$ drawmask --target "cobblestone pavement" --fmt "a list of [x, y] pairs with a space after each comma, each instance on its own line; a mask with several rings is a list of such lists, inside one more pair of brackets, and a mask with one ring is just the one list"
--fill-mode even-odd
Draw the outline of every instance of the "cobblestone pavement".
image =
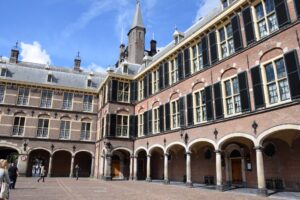
[[38, 183], [36, 178], [19, 178], [16, 185], [16, 189], [11, 191], [10, 200], [108, 200], [112, 199], [115, 200], [195, 200], [217, 199], [220, 200], [242, 200], [267, 199], [253, 195], [231, 192], [218, 192], [214, 190], [197, 188], [188, 188], [184, 186], [176, 185], [164, 185], [161, 183], [149, 183], [142, 181], [135, 182], [133, 181], [117, 181], [107, 182], [94, 179], [79, 179], [77, 182], [75, 179], [65, 178], [47, 178], [44, 184], [43, 182]]

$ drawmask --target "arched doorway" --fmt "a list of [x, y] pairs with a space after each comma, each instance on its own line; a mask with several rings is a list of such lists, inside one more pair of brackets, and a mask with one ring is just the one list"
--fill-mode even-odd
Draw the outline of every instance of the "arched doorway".
[[75, 167], [78, 163], [79, 169], [80, 167], [79, 173], [79, 177], [90, 177], [91, 173], [92, 156], [91, 153], [83, 151], [76, 153], [76, 154], [74, 158], [74, 168], [73, 172], [75, 173]]
[[9, 147], [1, 146], [0, 145], [0, 150], [1, 154], [0, 155], [0, 159], [4, 159], [8, 161], [10, 163], [15, 163], [17, 164], [18, 159], [18, 155], [19, 155], [17, 150]]
[[50, 153], [47, 151], [43, 149], [36, 149], [32, 151], [31, 151], [29, 155], [27, 170], [27, 176], [31, 176], [35, 177], [40, 176], [40, 172], [41, 166], [44, 166], [47, 172], [48, 172], [49, 163]]
[[169, 159], [168, 157], [169, 162], [168, 167], [168, 174], [170, 182], [186, 182], [186, 153], [185, 148], [181, 145], [175, 144], [168, 149]]
[[61, 151], [58, 151], [53, 154], [52, 169], [51, 176], [54, 177], [69, 177], [70, 173], [71, 161], [71, 156], [72, 156], [70, 152], [63, 150], [59, 150]]
[[163, 149], [159, 148], [160, 147], [156, 147], [152, 149], [151, 148], [150, 153], [151, 157], [150, 168], [151, 179], [154, 180], [164, 180], [164, 153]]
[[211, 143], [202, 141], [194, 143], [190, 148], [191, 156], [191, 179], [193, 183], [197, 183], [209, 185], [214, 185], [215, 183], [216, 163], [215, 158], [214, 147]]
[[271, 190], [280, 191], [284, 190], [289, 191], [300, 191], [300, 165], [299, 167], [300, 159], [300, 130], [282, 130], [280, 131], [274, 132], [269, 135], [263, 139], [261, 143], [263, 147], [263, 154], [264, 168], [266, 184], [266, 188]]
[[147, 167], [147, 155], [146, 151], [142, 149], [143, 150], [140, 150], [137, 154], [137, 180], [144, 180], [146, 179]]
[[111, 175], [112, 179], [123, 179], [127, 180], [129, 179], [130, 171], [130, 154], [128, 151], [121, 149], [123, 150], [119, 150], [113, 151], [112, 155], [111, 168]]

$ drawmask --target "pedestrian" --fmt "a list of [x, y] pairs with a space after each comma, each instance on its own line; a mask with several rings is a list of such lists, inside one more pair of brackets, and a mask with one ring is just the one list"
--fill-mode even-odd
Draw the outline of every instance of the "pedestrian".
[[79, 176], [79, 172], [80, 168], [78, 164], [76, 164], [75, 169], [76, 180], [78, 180]]
[[39, 182], [42, 178], [43, 182], [45, 182], [46, 170], [44, 166], [42, 165], [40, 168], [40, 178], [36, 181]]
[[9, 198], [9, 189], [10, 181], [7, 168], [8, 166], [8, 162], [6, 160], [0, 159], [0, 200], [8, 200]]
[[18, 172], [18, 168], [16, 167], [15, 163], [11, 163], [11, 164], [8, 170], [9, 177], [11, 181], [10, 188], [11, 189], [15, 189], [15, 185], [17, 180], [18, 174], [19, 176]]

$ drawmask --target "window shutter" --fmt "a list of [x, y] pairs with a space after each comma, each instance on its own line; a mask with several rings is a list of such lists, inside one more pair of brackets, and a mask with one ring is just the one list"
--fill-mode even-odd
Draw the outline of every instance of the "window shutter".
[[297, 52], [298, 51], [294, 50], [289, 52], [284, 55], [285, 63], [286, 66], [289, 83], [291, 96], [292, 99], [296, 99], [300, 98], [300, 69], [298, 57]]
[[264, 96], [262, 82], [261, 74], [260, 70], [260, 66], [257, 66], [251, 69], [251, 75], [253, 87], [253, 91], [255, 104], [255, 109], [257, 109], [261, 108], [265, 106]]
[[117, 95], [118, 85], [118, 81], [116, 80], [112, 80], [111, 89], [112, 93], [111, 91], [111, 101], [117, 101]]
[[217, 62], [218, 60], [218, 53], [216, 41], [216, 31], [214, 31], [210, 33], [209, 36], [210, 50], [210, 54], [211, 64], [213, 64]]
[[167, 61], [164, 65], [164, 77], [165, 85], [164, 83], [165, 87], [169, 86], [169, 64]]
[[243, 44], [241, 34], [240, 24], [239, 15], [237, 14], [231, 18], [231, 22], [233, 34], [234, 45], [235, 51], [238, 51], [243, 48]]
[[201, 48], [203, 59], [203, 65], [204, 67], [208, 67], [210, 65], [209, 62], [208, 54], [207, 41], [207, 36], [204, 36], [201, 40]]
[[184, 96], [180, 98], [179, 100], [179, 104], [180, 120], [180, 127], [185, 127], [185, 98]]
[[277, 15], [277, 19], [279, 27], [282, 27], [290, 22], [288, 10], [286, 3], [286, 0], [274, 0], [276, 15]]
[[106, 117], [106, 127], [105, 130], [106, 128], [105, 133], [106, 136], [110, 136], [111, 135], [110, 130], [110, 114], [107, 114]]
[[184, 50], [184, 65], [185, 73], [185, 77], [187, 77], [191, 75], [190, 62], [190, 53], [189, 48], [188, 48]]
[[107, 99], [108, 101], [112, 101], [112, 80], [110, 80], [109, 82], [108, 80], [107, 87], [108, 85], [107, 89], [108, 87], [107, 96], [108, 94]]
[[109, 125], [110, 129], [110, 136], [114, 137], [116, 134], [116, 121], [117, 115], [115, 114], [110, 114], [110, 121]]
[[148, 96], [152, 95], [152, 73], [148, 73]]
[[241, 108], [242, 112], [245, 112], [250, 111], [250, 101], [248, 85], [247, 73], [246, 71], [238, 74], [239, 89], [241, 101]]
[[143, 113], [144, 117], [144, 134], [145, 136], [148, 135], [148, 111], [146, 111]]
[[212, 86], [207, 86], [205, 89], [205, 99], [206, 103], [207, 115], [207, 121], [213, 120], [213, 113], [212, 98]]
[[164, 88], [164, 68], [163, 64], [160, 64], [159, 69], [159, 88], [160, 90]]
[[165, 124], [167, 132], [169, 129], [170, 131], [170, 103], [166, 103], [168, 104], [165, 104]]
[[251, 13], [251, 9], [252, 8], [248, 7], [246, 8], [242, 11], [242, 12], [244, 24], [245, 33], [246, 37], [247, 45], [249, 45], [255, 41], [255, 36], [254, 32], [253, 21]]
[[130, 93], [131, 102], [134, 103], [137, 101], [137, 81], [131, 81], [130, 83], [130, 87], [131, 95]]
[[221, 85], [219, 81], [218, 83], [214, 84], [214, 93], [215, 109], [215, 113], [216, 119], [220, 119], [224, 117], [223, 110], [223, 101], [222, 96]]
[[193, 94], [191, 93], [187, 95], [187, 126], [195, 125], [194, 124], [193, 108]]
[[152, 120], [153, 122], [152, 115], [152, 111], [154, 110], [149, 110], [148, 113], [148, 123], [147, 121], [148, 125], [148, 135], [152, 134]]
[[178, 76], [179, 80], [185, 79], [184, 78], [184, 73], [183, 58], [183, 53], [181, 52], [179, 52], [177, 56], [178, 73]]
[[144, 98], [147, 98], [148, 96], [148, 74], [145, 74], [144, 78], [143, 82], [144, 80]]
[[300, 0], [294, 0], [294, 4], [297, 16], [298, 16], [299, 19], [300, 17]]
[[136, 122], [137, 118], [137, 117], [133, 115], [131, 115], [130, 118], [130, 126], [129, 131], [130, 129], [130, 135], [129, 133], [130, 137], [131, 138], [136, 137], [137, 133], [136, 135], [137, 130], [136, 128], [137, 120]]
[[160, 132], [163, 132], [164, 130], [164, 115], [165, 117], [164, 112], [164, 105], [161, 105], [159, 108], [159, 117], [160, 123], [159, 121]]

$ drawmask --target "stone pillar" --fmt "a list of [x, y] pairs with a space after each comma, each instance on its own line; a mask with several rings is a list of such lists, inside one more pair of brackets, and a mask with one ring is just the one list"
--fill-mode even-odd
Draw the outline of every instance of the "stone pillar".
[[167, 153], [165, 154], [164, 155], [164, 182], [165, 184], [169, 184], [170, 182], [168, 176], [168, 158], [169, 154]]
[[104, 180], [110, 180], [112, 179], [111, 174], [111, 159], [112, 155], [110, 154], [106, 154], [105, 157], [105, 166], [104, 170], [105, 168], [104, 176]]
[[147, 155], [147, 174], [146, 181], [151, 182], [151, 155], [149, 155], [151, 154]]
[[26, 174], [28, 162], [29, 157], [28, 154], [24, 153], [25, 154], [19, 154], [18, 158], [18, 162], [17, 165], [20, 176], [26, 176]]
[[264, 167], [263, 159], [262, 148], [260, 147], [255, 147], [256, 151], [256, 156], [257, 172], [258, 190], [258, 194], [263, 196], [267, 196], [267, 192], [265, 180]]
[[72, 154], [71, 162], [70, 173], [69, 177], [73, 177], [74, 161], [74, 157]]
[[90, 177], [94, 177], [94, 170], [95, 162], [95, 158], [96, 157], [92, 156], [91, 164], [91, 168]]
[[51, 177], [52, 167], [52, 165], [53, 155], [50, 155], [49, 161], [48, 172], [47, 177]]
[[222, 191], [223, 191], [222, 176], [222, 169], [221, 152], [222, 151], [218, 150], [216, 152], [216, 183], [217, 181], [216, 189]]
[[231, 182], [230, 175], [229, 176], [230, 172], [229, 161], [230, 161], [228, 157], [226, 155], [225, 160], [225, 168], [226, 182], [227, 186], [231, 186]]
[[137, 156], [133, 156], [134, 163], [133, 166], [133, 180], [137, 180], [137, 158], [138, 160]]
[[186, 184], [188, 187], [192, 187], [191, 174], [191, 152], [186, 152]]
[[242, 173], [243, 187], [247, 187], [246, 174], [246, 165], [244, 156], [241, 160]]
[[133, 180], [133, 160], [134, 156], [132, 154], [130, 157], [130, 167], [129, 180]]

